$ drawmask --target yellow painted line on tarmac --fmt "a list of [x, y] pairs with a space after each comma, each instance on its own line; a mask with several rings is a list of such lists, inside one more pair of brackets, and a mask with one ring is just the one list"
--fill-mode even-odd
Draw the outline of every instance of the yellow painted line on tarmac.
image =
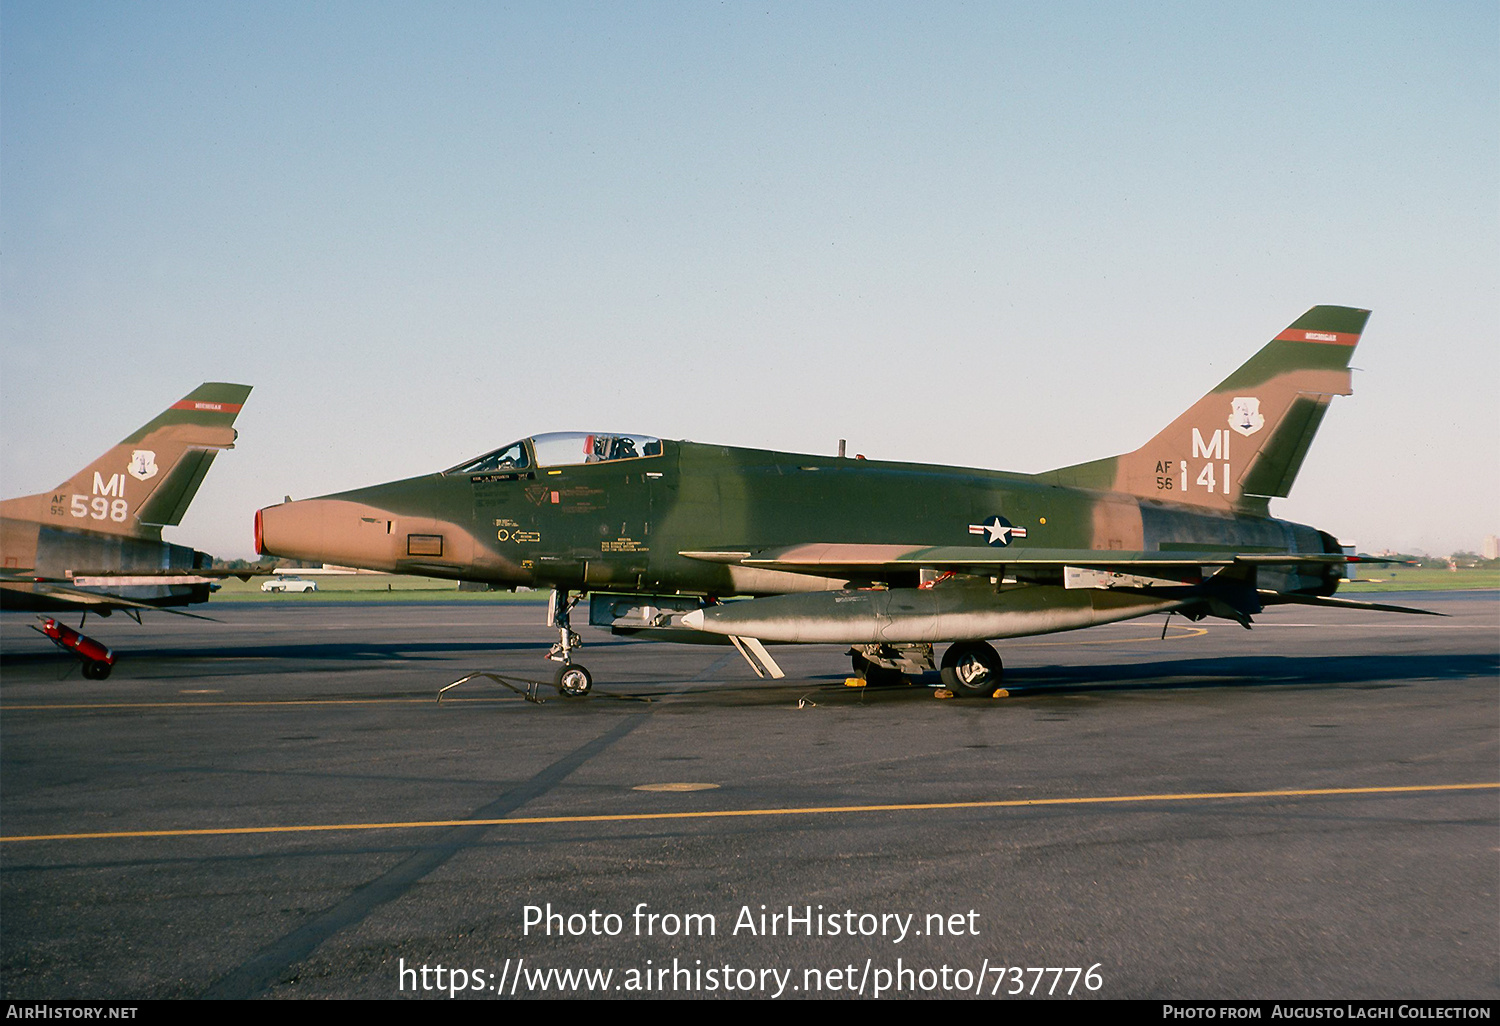
[[599, 823], [923, 811], [1159, 802], [1203, 801], [1257, 798], [1288, 798], [1445, 792], [1500, 788], [1500, 782], [1482, 783], [1164, 794], [871, 805], [643, 813], [392, 822], [105, 832], [12, 836], [0, 836], [0, 843], [39, 841], [182, 837], [419, 829], [452, 827]]

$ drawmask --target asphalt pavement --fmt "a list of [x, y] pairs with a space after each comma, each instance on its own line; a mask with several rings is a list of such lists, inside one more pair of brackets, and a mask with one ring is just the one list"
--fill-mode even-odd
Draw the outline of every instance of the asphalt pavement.
[[547, 679], [545, 609], [532, 604], [214, 603], [216, 624], [148, 613], [146, 625], [91, 617], [85, 630], [121, 654], [109, 680], [88, 681], [19, 614], [0, 615], [0, 993], [4, 998], [665, 996], [934, 996], [1034, 994], [1144, 998], [1500, 998], [1500, 593], [1408, 593], [1393, 600], [1449, 613], [1445, 618], [1277, 607], [1247, 632], [1235, 624], [1144, 621], [1002, 643], [1008, 696], [989, 700], [938, 699], [935, 678], [881, 691], [844, 686], [848, 661], [839, 647], [772, 648], [788, 678], [760, 682], [731, 648], [631, 643], [585, 628], [582, 659], [596, 677], [590, 697], [535, 702], [485, 677], [436, 695], [471, 670]]

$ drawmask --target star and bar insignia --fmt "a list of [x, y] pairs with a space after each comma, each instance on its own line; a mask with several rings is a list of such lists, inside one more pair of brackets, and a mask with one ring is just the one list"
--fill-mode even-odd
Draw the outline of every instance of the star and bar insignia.
[[972, 535], [986, 535], [987, 544], [994, 546], [1006, 546], [1014, 539], [1027, 537], [1027, 532], [1025, 528], [1013, 526], [1010, 521], [996, 514], [981, 523], [968, 525], [968, 532]]

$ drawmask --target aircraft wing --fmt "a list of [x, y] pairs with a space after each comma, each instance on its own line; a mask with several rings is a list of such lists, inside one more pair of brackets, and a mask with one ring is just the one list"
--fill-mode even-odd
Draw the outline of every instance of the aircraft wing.
[[[1128, 551], [1114, 550], [822, 543], [758, 551], [711, 550], [679, 553], [687, 558], [825, 577], [851, 576], [868, 578], [880, 573], [922, 570], [982, 576], [1031, 571], [1061, 572], [1066, 588], [1093, 588], [1161, 594], [1163, 589], [1199, 586], [1210, 579], [1252, 586], [1257, 568], [1321, 567], [1347, 563], [1399, 563], [1403, 560], [1329, 553], [1307, 553], [1207, 550]], [[1430, 615], [1446, 615], [1425, 609], [1257, 588], [1260, 603], [1267, 605], [1285, 603]]]
[[1324, 565], [1362, 561], [1339, 553], [1275, 553], [1214, 550], [1148, 551], [1034, 548], [981, 548], [974, 546], [919, 546], [879, 544], [815, 543], [761, 551], [703, 551], [679, 553], [688, 558], [753, 567], [826, 576], [837, 573], [866, 574], [884, 569], [909, 571], [922, 568], [944, 571], [988, 573], [1007, 567], [1028, 568], [1073, 567], [1140, 573], [1152, 568], [1181, 570], [1196, 567]]

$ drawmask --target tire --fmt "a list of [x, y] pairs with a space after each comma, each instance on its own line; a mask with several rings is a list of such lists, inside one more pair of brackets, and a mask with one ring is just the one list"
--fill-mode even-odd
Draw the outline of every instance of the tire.
[[999, 655], [988, 642], [956, 642], [949, 647], [942, 658], [940, 674], [943, 684], [957, 695], [965, 697], [988, 697], [1000, 686], [1003, 675], [1003, 665]]
[[592, 675], [580, 664], [565, 664], [558, 668], [554, 677], [554, 683], [561, 695], [566, 698], [582, 697], [588, 694], [592, 686]]
[[85, 678], [93, 680], [105, 680], [110, 674], [112, 667], [109, 663], [98, 660], [88, 660], [83, 663], [82, 672]]

